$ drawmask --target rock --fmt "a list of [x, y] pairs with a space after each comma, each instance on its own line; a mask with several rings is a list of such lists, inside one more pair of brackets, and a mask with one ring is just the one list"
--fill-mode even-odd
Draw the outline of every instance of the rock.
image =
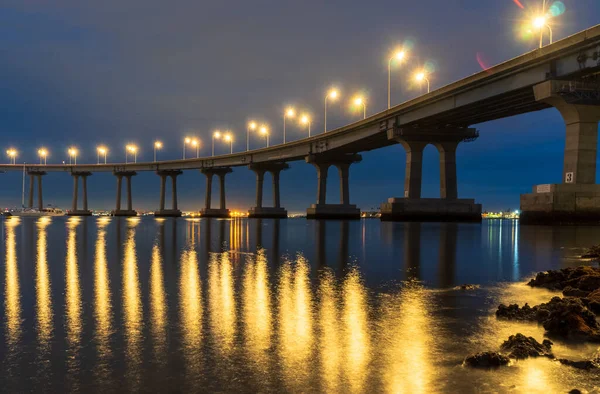
[[568, 394], [582, 394], [581, 390], [577, 389], [574, 389], [570, 390]]
[[590, 258], [595, 259], [600, 258], [600, 245], [595, 245], [597, 246], [593, 246], [586, 251], [581, 257], [582, 258]]
[[[584, 266], [573, 268], [566, 268], [559, 270], [550, 270], [546, 272], [538, 273], [535, 278], [531, 280], [528, 284], [533, 287], [541, 287], [553, 290], [562, 290], [569, 286], [578, 289], [590, 291], [600, 288], [600, 268]], [[584, 277], [586, 277], [580, 285], [579, 281]]]
[[502, 366], [508, 365], [510, 361], [508, 357], [501, 354], [497, 352], [483, 352], [471, 355], [465, 358], [463, 365], [476, 368], [496, 368]]
[[463, 284], [457, 287], [454, 289], [466, 291], [470, 291], [478, 289], [481, 286], [474, 284]]
[[527, 303], [521, 308], [516, 304], [512, 304], [508, 306], [501, 304], [498, 307], [496, 314], [497, 318], [508, 320], [527, 321], [538, 321], [537, 316], [538, 307], [530, 307]]
[[[538, 305], [539, 309], [537, 315], [540, 318], [544, 328], [549, 334], [559, 336], [567, 339], [600, 342], [600, 325], [596, 320], [595, 315], [586, 308], [580, 299], [574, 298], [564, 298], [554, 297], [549, 303]], [[547, 313], [547, 317], [542, 317], [542, 312]]]
[[568, 286], [564, 288], [563, 293], [564, 296], [575, 297], [579, 297], [579, 298], [583, 297], [587, 297], [590, 292], [588, 291], [582, 290], [569, 286]]
[[587, 360], [578, 361], [574, 361], [566, 359], [558, 359], [558, 360], [561, 364], [570, 366], [578, 369], [587, 370], [598, 369], [598, 365], [591, 361]]
[[521, 359], [525, 359], [531, 357], [543, 357], [554, 358], [551, 349], [553, 343], [546, 339], [541, 344], [532, 337], [528, 337], [518, 332], [516, 335], [512, 335], [500, 347], [501, 351], [508, 353], [508, 358]]
[[586, 298], [582, 300], [588, 309], [597, 315], [600, 315], [600, 289], [598, 289], [588, 294]]

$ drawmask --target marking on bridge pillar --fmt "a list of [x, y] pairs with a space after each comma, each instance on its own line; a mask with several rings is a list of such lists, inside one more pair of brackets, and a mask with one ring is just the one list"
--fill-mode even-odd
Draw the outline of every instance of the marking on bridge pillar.
[[409, 192], [407, 191], [404, 192], [404, 197], [407, 198], [409, 197]]
[[565, 175], [565, 183], [573, 183], [574, 177], [574, 173], [572, 172], [567, 172]]

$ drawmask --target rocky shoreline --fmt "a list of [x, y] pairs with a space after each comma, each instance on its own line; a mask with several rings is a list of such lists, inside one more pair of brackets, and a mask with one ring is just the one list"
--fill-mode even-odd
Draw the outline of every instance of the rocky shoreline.
[[[527, 285], [534, 287], [562, 291], [563, 297], [555, 296], [546, 303], [534, 306], [513, 304], [509, 305], [500, 304], [496, 312], [496, 318], [505, 320], [525, 322], [536, 322], [545, 328], [545, 336], [554, 340], [577, 342], [600, 343], [600, 324], [597, 319], [600, 315], [600, 268], [585, 266], [575, 267], [538, 273]], [[556, 358], [552, 352], [553, 341], [545, 339], [540, 343], [535, 339], [518, 333], [510, 336], [501, 346], [499, 350], [472, 354], [465, 358], [463, 366], [477, 368], [496, 368], [509, 365], [515, 360], [520, 360], [532, 357], [545, 357], [556, 362], [576, 368], [586, 370], [600, 370], [600, 351], [589, 360], [577, 361]]]

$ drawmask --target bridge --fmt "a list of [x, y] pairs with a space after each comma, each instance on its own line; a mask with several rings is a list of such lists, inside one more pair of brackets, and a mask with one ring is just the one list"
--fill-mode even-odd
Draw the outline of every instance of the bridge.
[[[562, 184], [534, 186], [532, 194], [521, 195], [522, 221], [530, 222], [600, 221], [600, 186], [595, 184], [598, 124], [600, 114], [600, 24], [539, 49], [530, 52], [354, 123], [319, 135], [271, 147], [224, 155], [192, 159], [139, 163], [84, 164], [74, 165], [0, 165], [0, 171], [26, 171], [29, 176], [29, 206], [33, 207], [34, 188], [37, 183], [39, 209], [43, 208], [42, 177], [51, 172], [68, 172], [74, 180], [72, 215], [90, 215], [87, 204], [87, 178], [95, 172], [113, 172], [117, 181], [117, 196], [114, 215], [133, 216], [132, 179], [139, 171], [154, 171], [159, 175], [161, 186], [157, 216], [180, 216], [177, 204], [177, 176], [187, 170], [198, 170], [206, 176], [207, 186], [203, 216], [224, 217], [229, 215], [226, 205], [226, 175], [236, 167], [247, 167], [256, 174], [256, 204], [249, 212], [250, 217], [285, 217], [287, 213], [280, 202], [280, 174], [294, 161], [304, 161], [317, 168], [317, 201], [306, 210], [308, 218], [359, 218], [360, 212], [350, 201], [349, 176], [350, 166], [363, 160], [360, 153], [396, 144], [402, 145], [407, 153], [403, 197], [393, 198], [381, 204], [382, 220], [481, 221], [481, 206], [472, 199], [458, 198], [456, 163], [456, 149], [459, 144], [476, 140], [479, 134], [471, 125], [552, 107], [560, 111], [566, 123], [566, 141]], [[422, 150], [429, 144], [434, 145], [440, 152], [440, 199], [421, 198]], [[340, 204], [326, 204], [327, 170], [332, 166], [338, 167], [340, 181]], [[273, 203], [270, 208], [263, 205], [263, 182], [266, 171], [273, 175]], [[215, 175], [219, 178], [220, 196], [219, 208], [212, 208], [212, 183]], [[165, 208], [166, 179], [171, 178], [172, 208]], [[122, 180], [126, 181], [127, 208], [121, 208]], [[82, 182], [83, 209], [78, 209], [79, 178]]]

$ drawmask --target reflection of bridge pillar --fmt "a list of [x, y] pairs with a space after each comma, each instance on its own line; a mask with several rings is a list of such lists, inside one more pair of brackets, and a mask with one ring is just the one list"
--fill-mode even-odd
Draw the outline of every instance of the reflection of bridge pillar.
[[420, 267], [421, 257], [420, 253], [421, 249], [421, 223], [414, 222], [404, 223], [404, 255], [406, 274], [406, 280], [420, 280]]
[[43, 197], [42, 180], [42, 176], [46, 175], [46, 172], [42, 171], [28, 171], [30, 178], [29, 193], [28, 204], [28, 208], [33, 208], [34, 193], [35, 183], [37, 183], [38, 210], [41, 211], [43, 210]]
[[[225, 182], [225, 178], [226, 174], [231, 173], [232, 169], [228, 167], [220, 167], [216, 168], [204, 168], [200, 170], [207, 178], [205, 208], [200, 211], [202, 217], [213, 217], [224, 218], [230, 216], [229, 211], [226, 207]], [[215, 209], [211, 208], [212, 186], [212, 181], [215, 175], [219, 176], [220, 194], [220, 205], [219, 209]]]
[[[266, 163], [258, 163], [252, 164], [248, 167], [256, 173], [257, 178], [256, 187], [256, 206], [249, 210], [249, 217], [259, 218], [287, 218], [287, 211], [283, 208], [281, 208], [280, 199], [280, 185], [279, 181], [280, 177], [280, 172], [289, 168], [288, 164], [281, 162], [268, 162]], [[273, 207], [263, 207], [263, 196], [264, 176], [265, 172], [270, 172], [272, 176], [273, 188]]]
[[[388, 131], [388, 139], [400, 143], [406, 150], [406, 169], [404, 198], [391, 198], [381, 205], [381, 220], [410, 221], [458, 221], [481, 222], [481, 205], [475, 203], [474, 199], [458, 199], [456, 168], [456, 148], [460, 142], [473, 140], [478, 137], [478, 133], [475, 129], [450, 127], [439, 129], [414, 128], [410, 127], [406, 128], [396, 127]], [[440, 198], [421, 198], [423, 149], [429, 144], [435, 145], [439, 152], [440, 162]]]
[[[360, 218], [360, 211], [355, 205], [350, 204], [349, 181], [349, 168], [352, 163], [360, 162], [362, 158], [359, 154], [337, 155], [332, 155], [328, 154], [316, 155], [312, 154], [306, 157], [306, 162], [313, 164], [317, 171], [318, 182], [317, 195], [317, 203], [312, 205], [307, 210], [307, 218], [312, 219], [356, 219]], [[327, 176], [328, 170], [332, 165], [337, 167], [340, 178], [340, 204], [327, 204], [326, 201]]]
[[[177, 177], [183, 173], [181, 170], [160, 170], [156, 172], [159, 176], [161, 181], [160, 190], [160, 201], [159, 210], [153, 214], [157, 217], [180, 217], [182, 212], [178, 209], [177, 198]], [[166, 191], [166, 181], [167, 177], [171, 177], [172, 184], [171, 197], [172, 205], [171, 209], [165, 209]]]
[[456, 223], [443, 223], [440, 228], [439, 261], [439, 283], [441, 288], [447, 288], [455, 286], [456, 254], [456, 250], [458, 226]]
[[595, 184], [598, 132], [598, 122], [600, 118], [600, 84], [568, 81], [547, 81], [533, 87], [536, 100], [552, 105], [561, 113], [566, 126], [566, 135], [562, 184], [535, 185], [532, 193], [521, 195], [521, 222], [528, 224], [575, 223], [583, 222], [600, 223], [600, 185]]
[[[73, 197], [72, 204], [72, 209], [68, 213], [68, 215], [73, 216], [91, 216], [92, 212], [88, 210], [87, 191], [87, 177], [93, 174], [90, 172], [72, 172], [72, 176], [74, 181]], [[79, 184], [79, 178], [81, 178], [82, 184], [82, 195], [83, 209], [81, 210], [78, 209], [78, 196], [79, 192], [78, 188]]]
[[[132, 208], [132, 200], [131, 181], [131, 177], [137, 174], [135, 171], [115, 171], [114, 174], [117, 178], [117, 186], [116, 209], [112, 213], [113, 216], [136, 216], [137, 212]], [[127, 200], [127, 209], [121, 209], [122, 187], [122, 183], [123, 177], [125, 177], [127, 185], [126, 184]]]
[[340, 222], [340, 232], [339, 255], [339, 267], [342, 273], [346, 273], [348, 263], [349, 257], [349, 225], [350, 225], [348, 221], [345, 220]]

